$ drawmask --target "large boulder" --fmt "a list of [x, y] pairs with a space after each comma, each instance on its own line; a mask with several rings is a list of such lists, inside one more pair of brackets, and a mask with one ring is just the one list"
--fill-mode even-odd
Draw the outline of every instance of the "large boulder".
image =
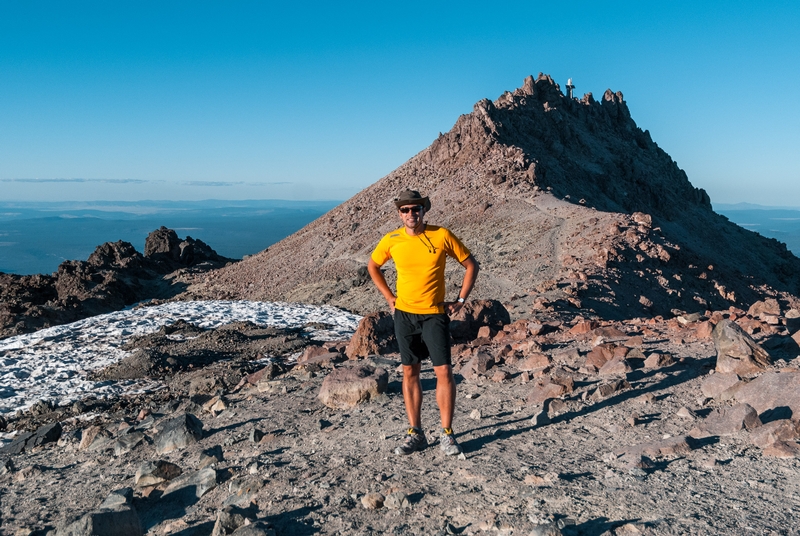
[[735, 396], [737, 401], [749, 404], [760, 414], [770, 410], [789, 409], [793, 417], [800, 417], [800, 372], [767, 372], [737, 389]]
[[388, 385], [388, 374], [384, 369], [365, 365], [337, 368], [329, 374], [322, 383], [318, 397], [323, 404], [334, 409], [346, 409], [351, 408], [362, 402], [372, 399], [385, 392]]
[[170, 420], [161, 425], [161, 429], [153, 438], [157, 454], [162, 454], [170, 452], [177, 449], [183, 448], [191, 444], [198, 442], [203, 436], [203, 425], [201, 421], [192, 414], [186, 413]]
[[140, 536], [144, 534], [138, 515], [133, 506], [126, 505], [120, 507], [89, 512], [74, 522], [56, 530], [56, 536]]
[[361, 320], [357, 329], [346, 348], [345, 353], [350, 360], [371, 355], [377, 355], [399, 351], [395, 337], [393, 316], [386, 312], [375, 312], [367, 315]]
[[712, 333], [713, 339], [717, 353], [716, 371], [723, 373], [735, 373], [741, 376], [757, 374], [763, 370], [772, 363], [771, 359], [767, 351], [762, 348], [745, 332], [735, 323], [726, 319], [719, 322]]
[[727, 435], [734, 434], [743, 429], [751, 430], [763, 425], [755, 409], [747, 403], [741, 403], [728, 408], [717, 408], [701, 423], [689, 433], [690, 435], [697, 438], [715, 435]]

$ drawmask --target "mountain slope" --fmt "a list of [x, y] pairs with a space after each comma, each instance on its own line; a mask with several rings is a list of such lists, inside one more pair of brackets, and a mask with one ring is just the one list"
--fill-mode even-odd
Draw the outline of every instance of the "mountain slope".
[[[400, 225], [392, 199], [405, 188], [419, 189], [433, 201], [427, 222], [452, 228], [473, 252], [483, 269], [473, 296], [521, 301], [540, 310], [552, 306], [614, 318], [666, 313], [673, 309], [702, 310], [747, 305], [765, 294], [797, 295], [800, 290], [800, 261], [781, 244], [741, 228], [713, 212], [706, 192], [692, 186], [683, 170], [634, 123], [621, 94], [607, 91], [599, 102], [589, 94], [580, 99], [567, 99], [549, 76], [540, 74], [536, 80], [528, 76], [522, 87], [493, 101], [480, 100], [471, 113], [460, 116], [451, 130], [393, 172], [273, 247], [230, 267], [210, 273], [203, 282], [190, 287], [185, 297], [258, 299], [330, 303], [362, 314], [386, 306], [370, 283], [364, 267], [372, 249], [382, 235]], [[449, 297], [454, 297], [461, 280], [459, 268], [449, 266]], [[387, 266], [387, 279], [393, 281], [393, 267]]]

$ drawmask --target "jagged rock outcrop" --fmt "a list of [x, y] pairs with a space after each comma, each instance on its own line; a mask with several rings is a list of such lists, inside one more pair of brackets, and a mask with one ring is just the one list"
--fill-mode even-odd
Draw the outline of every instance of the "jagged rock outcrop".
[[[451, 227], [468, 245], [483, 268], [473, 298], [495, 298], [505, 302], [525, 296], [533, 309], [561, 308], [612, 318], [725, 308], [732, 305], [745, 307], [767, 295], [789, 301], [800, 291], [800, 262], [784, 245], [734, 225], [713, 211], [707, 194], [690, 183], [685, 173], [633, 120], [621, 93], [608, 90], [598, 102], [590, 93], [579, 99], [566, 98], [550, 76], [527, 77], [522, 87], [493, 101], [481, 100], [446, 133], [398, 169], [286, 239], [237, 265], [209, 274], [204, 281], [189, 288], [187, 298], [241, 298], [328, 303], [363, 313], [385, 308], [382, 297], [373, 289], [363, 268], [380, 236], [399, 225], [392, 199], [408, 187], [429, 195], [433, 205], [426, 221]], [[455, 296], [461, 276], [454, 276], [448, 296]], [[395, 276], [390, 262], [385, 271], [391, 285]]]
[[86, 261], [69, 260], [61, 263], [55, 273], [24, 276], [0, 273], [0, 338], [2, 338], [117, 310], [146, 299], [172, 297], [185, 289], [187, 279], [201, 272], [220, 267], [234, 260], [222, 257], [202, 241], [188, 237], [184, 240], [179, 239], [173, 230], [162, 227], [148, 236], [144, 256], [126, 241], [108, 242], [98, 246]]

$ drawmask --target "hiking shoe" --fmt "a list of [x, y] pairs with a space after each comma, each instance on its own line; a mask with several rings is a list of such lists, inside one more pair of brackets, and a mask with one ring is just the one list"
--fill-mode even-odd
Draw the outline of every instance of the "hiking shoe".
[[456, 455], [460, 454], [462, 451], [461, 447], [457, 443], [453, 434], [442, 433], [440, 437], [440, 448], [445, 454], [449, 456]]
[[412, 428], [409, 428], [404, 440], [403, 443], [395, 448], [395, 454], [402, 455], [407, 455], [425, 448], [428, 446], [426, 438], [423, 431]]

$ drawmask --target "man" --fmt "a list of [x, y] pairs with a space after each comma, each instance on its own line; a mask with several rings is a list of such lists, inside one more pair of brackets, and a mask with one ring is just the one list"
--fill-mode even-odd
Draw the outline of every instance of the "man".
[[[394, 316], [395, 332], [400, 350], [403, 369], [402, 391], [410, 427], [401, 445], [396, 448], [395, 453], [406, 455], [425, 448], [428, 444], [421, 424], [422, 390], [420, 380], [421, 361], [430, 356], [437, 380], [436, 397], [440, 412], [442, 431], [439, 448], [447, 455], [458, 455], [461, 450], [453, 435], [452, 424], [456, 395], [456, 389], [452, 371], [449, 338], [449, 316], [458, 312], [473, 288], [479, 269], [478, 264], [469, 251], [448, 229], [424, 223], [424, 218], [431, 205], [428, 197], [422, 197], [418, 191], [406, 190], [395, 200], [402, 227], [384, 236], [373, 252], [368, 264], [368, 270], [374, 283], [385, 298]], [[447, 255], [456, 259], [466, 269], [460, 291], [455, 301], [445, 302], [445, 264]], [[391, 291], [380, 269], [390, 258], [394, 260], [397, 273], [397, 295]]]

